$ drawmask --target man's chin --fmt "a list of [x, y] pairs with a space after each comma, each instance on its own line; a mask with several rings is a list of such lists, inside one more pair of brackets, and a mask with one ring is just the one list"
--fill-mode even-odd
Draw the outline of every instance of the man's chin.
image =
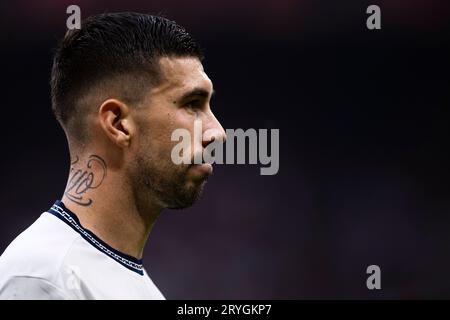
[[204, 185], [206, 184], [207, 179], [203, 179], [202, 181], [198, 181], [192, 182], [182, 190], [179, 189], [175, 198], [167, 207], [170, 209], [183, 209], [191, 207], [201, 196], [203, 192]]

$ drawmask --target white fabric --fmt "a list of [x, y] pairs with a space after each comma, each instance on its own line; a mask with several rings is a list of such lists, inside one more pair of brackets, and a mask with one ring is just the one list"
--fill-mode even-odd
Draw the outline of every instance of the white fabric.
[[164, 297], [143, 269], [143, 275], [129, 269], [98, 249], [89, 242], [62, 220], [48, 212], [44, 212], [32, 225], [14, 240], [0, 257], [0, 299], [164, 299]]

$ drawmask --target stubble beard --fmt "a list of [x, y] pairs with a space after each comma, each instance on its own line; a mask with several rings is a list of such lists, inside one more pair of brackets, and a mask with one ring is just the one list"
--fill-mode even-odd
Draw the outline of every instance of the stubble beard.
[[139, 195], [137, 201], [147, 203], [153, 201], [157, 201], [161, 207], [173, 209], [182, 209], [190, 207], [199, 199], [203, 191], [206, 180], [200, 183], [195, 183], [187, 180], [187, 171], [191, 165], [176, 165], [169, 161], [157, 161], [150, 156], [139, 154], [136, 158], [134, 169], [132, 175], [132, 183], [134, 184], [135, 194]]

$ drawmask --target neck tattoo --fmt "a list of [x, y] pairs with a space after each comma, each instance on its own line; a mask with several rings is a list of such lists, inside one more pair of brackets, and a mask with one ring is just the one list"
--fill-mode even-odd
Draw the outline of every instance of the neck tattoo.
[[93, 200], [87, 196], [87, 192], [91, 189], [96, 189], [102, 184], [107, 173], [107, 169], [106, 162], [99, 156], [93, 154], [89, 156], [85, 167], [79, 167], [79, 158], [77, 155], [71, 163], [71, 167], [69, 176], [69, 180], [64, 194], [67, 198], [78, 205], [89, 206], [92, 204]]

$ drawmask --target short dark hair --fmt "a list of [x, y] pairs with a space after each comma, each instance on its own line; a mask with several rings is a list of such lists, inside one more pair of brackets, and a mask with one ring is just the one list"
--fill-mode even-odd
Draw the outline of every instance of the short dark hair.
[[[92, 88], [106, 80], [115, 78], [122, 82], [118, 85], [124, 89], [124, 94], [134, 98], [142, 96], [142, 92], [136, 92], [142, 84], [148, 85], [158, 81], [158, 58], [165, 56], [192, 56], [203, 60], [203, 54], [198, 44], [186, 30], [175, 22], [159, 16], [130, 12], [108, 13], [92, 16], [82, 21], [80, 29], [69, 30], [59, 44], [55, 52], [51, 74], [51, 87], [52, 109], [56, 117], [65, 129], [73, 119], [76, 124], [71, 127], [81, 127], [80, 118], [84, 111], [79, 109], [79, 102], [88, 89]], [[130, 76], [134, 83], [123, 83], [127, 81], [124, 76]], [[76, 132], [77, 138], [81, 138], [82, 133]]]

